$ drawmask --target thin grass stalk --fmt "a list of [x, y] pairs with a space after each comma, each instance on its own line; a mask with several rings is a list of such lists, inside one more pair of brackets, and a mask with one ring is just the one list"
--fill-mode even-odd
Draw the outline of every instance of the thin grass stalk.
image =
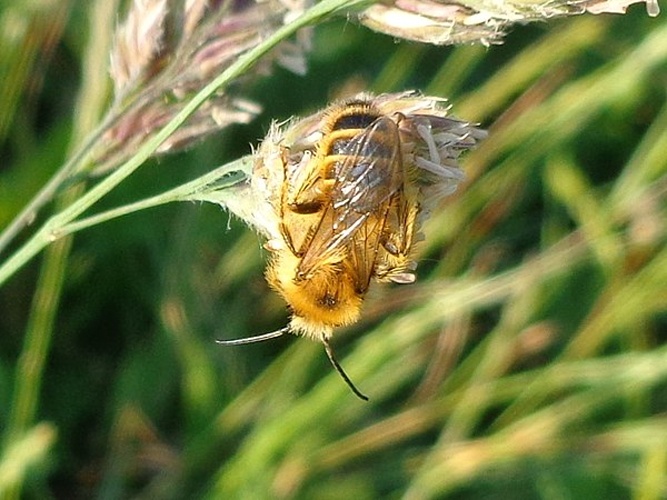
[[[89, 136], [81, 148], [59, 169], [0, 234], [0, 253], [2, 253], [18, 234], [34, 220], [41, 208], [51, 201], [71, 177], [73, 173], [86, 163], [88, 156], [95, 145], [115, 122], [118, 117], [109, 114], [98, 127]], [[6, 265], [12, 258], [16, 259], [17, 251], [10, 257], [0, 269], [0, 285], [19, 268], [26, 262], [22, 259], [17, 259], [16, 264], [5, 270]], [[28, 256], [27, 260], [40, 250], [38, 249], [32, 255]]]
[[[438, 399], [402, 411], [331, 443], [316, 454], [312, 461], [314, 472], [331, 470], [383, 450], [394, 448], [407, 441], [440, 426], [461, 402], [470, 388], [464, 386], [450, 391], [443, 391]], [[593, 391], [600, 387], [631, 386], [636, 381], [646, 379], [646, 388], [658, 383], [667, 376], [667, 372], [664, 368], [667, 352], [663, 349], [647, 353], [629, 353], [597, 360], [591, 360], [560, 362], [551, 379], [544, 382], [543, 389], [550, 399], [574, 389], [588, 388]], [[541, 372], [542, 368], [488, 380], [479, 389], [480, 398], [478, 405], [480, 413], [494, 406], [506, 404], [522, 392], [523, 388]]]
[[[38, 409], [44, 371], [53, 338], [55, 320], [59, 305], [66, 273], [68, 258], [72, 245], [72, 237], [66, 237], [56, 242], [48, 248], [45, 254], [32, 303], [22, 351], [18, 361], [14, 381], [14, 388], [7, 428], [5, 430], [5, 446], [11, 446], [34, 422]], [[58, 206], [64, 206], [82, 193], [84, 189], [83, 184], [71, 188], [59, 198]], [[22, 483], [16, 483], [4, 498], [8, 500], [18, 500], [21, 496]]]
[[3, 449], [0, 458], [0, 498], [5, 499], [11, 498], [16, 490], [20, 490], [21, 485], [31, 467], [43, 463], [56, 440], [57, 432], [53, 425], [42, 423], [36, 425], [18, 437], [8, 446]]
[[424, 52], [426, 47], [422, 45], [414, 46], [407, 44], [403, 44], [398, 47], [387, 62], [383, 66], [381, 73], [375, 79], [368, 89], [372, 92], [377, 92], [379, 93], [404, 88], [406, 82], [415, 71], [415, 68], [419, 66], [420, 59]]
[[224, 206], [226, 197], [235, 195], [227, 192], [227, 190], [244, 182], [252, 170], [252, 156], [246, 156], [222, 166], [192, 181], [154, 196], [108, 210], [64, 225], [60, 231], [61, 235], [67, 235], [120, 217], [173, 202], [182, 201], [197, 201], [204, 198], [210, 201], [212, 197], [201, 194], [214, 183], [216, 191], [215, 200]]
[[456, 108], [458, 113], [471, 119], [480, 120], [497, 113], [516, 93], [518, 89], [526, 88], [529, 84], [542, 76], [553, 66], [569, 60], [601, 40], [605, 34], [605, 25], [602, 20], [589, 16], [566, 21], [561, 28], [548, 34], [528, 47], [499, 69], [495, 74], [468, 96], [464, 96], [457, 104]]
[[[448, 490], [473, 478], [493, 464], [504, 464], [548, 450], [555, 451], [575, 446], [572, 439], [586, 439], [583, 434], [569, 435], [568, 430], [584, 422], [611, 402], [623, 399], [624, 388], [647, 389], [654, 387], [665, 379], [665, 358], [667, 352], [664, 348], [654, 352], [625, 354], [598, 360], [589, 360], [561, 363], [555, 377], [544, 384], [544, 391], [556, 402], [534, 412], [523, 413], [516, 422], [487, 436], [475, 440], [444, 444], [432, 456], [437, 472], [426, 466], [423, 471], [431, 486]], [[248, 453], [237, 465], [245, 477], [232, 488], [225, 491], [238, 495], [249, 494], [260, 477], [261, 488], [269, 488], [263, 481], [278, 476], [286, 463], [299, 458], [309, 465], [300, 482], [359, 460], [380, 450], [392, 449], [420, 434], [436, 429], [463, 400], [468, 387], [444, 395], [437, 401], [412, 408], [349, 436], [345, 436], [323, 448], [304, 444], [318, 441], [323, 429], [346, 429], [341, 423], [341, 406], [334, 412], [309, 416], [301, 423], [301, 409], [291, 408], [286, 412], [278, 411], [282, 419], [273, 414], [255, 423], [257, 430], [245, 441], [249, 448], [235, 453], [233, 461]], [[481, 412], [495, 405], [509, 402], [541, 369], [489, 380], [482, 383], [478, 408]], [[286, 438], [282, 447], [276, 446], [283, 441], [278, 426], [284, 429], [284, 421], [301, 429], [297, 446], [294, 440]], [[361, 411], [353, 420], [364, 419]], [[452, 472], [451, 477], [442, 473], [445, 469]], [[277, 447], [269, 454], [270, 443]], [[562, 398], [563, 393], [573, 393], [570, 397]], [[234, 439], [228, 431], [223, 436]], [[476, 450], [482, 452], [481, 457], [475, 454]]]
[[[19, 436], [23, 435], [33, 423], [37, 414], [44, 370], [53, 337], [55, 320], [65, 280], [68, 258], [72, 245], [72, 236], [61, 239], [47, 249], [41, 268], [27, 326], [23, 350], [18, 363], [10, 414], [4, 438], [5, 446], [11, 446]], [[107, 88], [105, 56], [109, 51], [114, 14], [118, 1], [99, 0], [90, 6], [92, 11], [89, 33], [94, 34], [83, 59], [84, 77], [75, 115], [76, 119], [72, 141], [77, 145], [98, 120], [105, 104]], [[57, 209], [63, 209], [83, 194], [85, 187], [83, 182], [71, 187], [58, 198], [56, 205]], [[22, 482], [16, 482], [4, 497], [9, 500], [21, 498]]]
[[[667, 292], [663, 286], [667, 281], [667, 249], [663, 249], [644, 267], [629, 278], [620, 279], [611, 282], [611, 295], [587, 319], [568, 345], [564, 355], [571, 358], [581, 358], [593, 355], [606, 345], [613, 336], [621, 333], [633, 325], [643, 321], [652, 315], [667, 310]], [[658, 294], [655, 290], [662, 290]]]
[[[0, 51], [0, 72], [3, 76], [3, 81], [0, 87], [2, 105], [0, 109], [0, 142], [4, 142], [14, 122], [17, 111], [23, 102], [24, 92], [36, 67], [50, 59], [65, 26], [73, 3], [69, 0], [53, 2], [45, 2], [39, 5], [26, 8], [18, 2], [4, 3], [2, 8], [4, 37], [2, 41], [4, 50]], [[6, 33], [11, 29], [15, 30], [13, 34]]]
[[608, 273], [613, 273], [618, 269], [625, 250], [621, 235], [614, 232], [613, 212], [606, 211], [603, 205], [605, 200], [601, 200], [598, 192], [594, 190], [584, 172], [578, 168], [570, 158], [554, 158], [549, 161], [546, 168], [546, 181], [549, 190], [567, 210], [585, 236], [597, 258], [601, 271]]
[[[452, 223], [430, 231], [427, 245], [437, 245], [440, 241], [432, 232], [446, 230], [450, 235], [463, 232], [464, 236], [456, 238], [444, 264], [450, 272], [457, 264], [456, 251], [465, 253], [469, 243], [464, 240], [472, 235], [456, 226], [456, 221], [463, 225], [491, 199], [508, 199], [507, 194], [499, 194], [499, 185], [513, 191], [527, 176], [536, 156], [547, 154], [558, 141], [563, 141], [575, 133], [585, 124], [584, 115], [579, 114], [579, 99], [572, 96], [578, 92], [569, 92], [567, 98], [558, 97], [569, 90], [565, 87], [550, 97], [551, 89], [546, 89], [547, 94], [526, 103], [519, 103], [517, 116], [501, 118], [481, 149], [470, 153], [467, 158], [467, 171], [470, 184], [465, 196], [451, 203], [447, 210], [465, 210], [471, 214], [467, 217], [451, 217]], [[562, 65], [604, 35], [604, 24], [593, 18], [580, 18], [572, 22], [523, 51], [494, 75], [483, 87], [458, 102], [455, 107], [466, 116], [482, 119], [492, 113], [515, 94], [517, 88], [521, 88], [536, 79], [551, 67]], [[481, 176], [497, 157], [505, 155], [511, 149], [517, 150], [495, 167], [493, 171]], [[604, 93], [599, 103], [584, 99], [596, 113], [608, 103]], [[566, 127], [554, 126], [563, 115], [567, 116], [571, 124]], [[597, 78], [613, 70], [613, 66], [598, 71]], [[556, 106], [550, 104], [557, 100], [564, 102]], [[531, 141], [531, 147], [524, 145], [527, 140]], [[541, 121], [540, 125], [536, 126], [536, 120]], [[544, 104], [540, 102], [550, 96]], [[568, 135], [563, 135], [564, 128]], [[539, 139], [533, 138], [538, 133]]]
[[467, 380], [462, 399], [453, 409], [452, 413], [445, 426], [438, 441], [440, 445], [448, 442], [452, 443], [469, 437], [483, 415], [484, 406], [483, 401], [489, 398], [483, 394], [489, 382], [503, 377], [509, 370], [513, 364], [516, 335], [529, 324], [532, 312], [540, 294], [536, 291], [537, 285], [526, 280], [523, 289], [517, 291], [505, 304], [500, 321], [495, 330], [490, 335], [485, 347], [483, 356]]
[[[611, 291], [604, 290], [600, 293], [601, 303], [583, 323], [579, 331], [575, 334], [559, 359], [563, 360], [580, 359], [592, 356], [612, 337], [632, 325], [643, 321], [649, 316], [667, 308], [667, 296], [663, 294], [656, 294], [654, 290], [660, 290], [667, 281], [667, 250], [663, 250], [644, 268], [620, 287], [612, 278]], [[556, 375], [559, 365], [555, 362], [550, 367], [546, 367], [540, 375], [534, 379], [507, 409], [499, 417], [493, 424], [494, 428], [506, 426], [519, 415], [527, 414], [541, 404], [547, 396], [543, 388], [545, 382]]]
[[[450, 52], [448, 56], [434, 77], [430, 81], [425, 90], [425, 95], [434, 95], [453, 96], [459, 93], [467, 78], [478, 66], [483, 59], [487, 52], [486, 48], [481, 45], [462, 45], [454, 48]], [[468, 118], [478, 120], [482, 118], [479, 114]]]
[[[564, 449], [570, 449], [575, 446], [574, 442], [585, 438], [585, 431], [578, 431], [586, 421], [612, 403], [624, 398], [624, 388], [630, 388], [634, 390], [651, 388], [663, 382], [665, 378], [664, 364], [666, 351], [662, 348], [659, 352], [641, 355], [636, 365], [622, 363], [623, 356], [606, 360], [577, 362], [573, 366], [590, 364], [609, 365], [606, 370], [608, 377], [596, 376], [597, 383], [568, 397], [560, 398], [546, 407], [519, 414], [514, 422], [481, 439], [446, 444], [429, 452], [404, 497], [408, 499], [433, 498], [452, 491], [456, 487], [476, 477], [484, 471], [496, 466], [503, 466], [520, 459], [554, 453]], [[618, 452], [628, 453], [628, 446], [617, 446]], [[597, 447], [607, 451], [610, 446], [602, 446], [599, 442]], [[636, 438], [630, 447], [638, 447]], [[598, 367], [587, 370], [595, 374]], [[566, 365], [560, 367], [567, 373]], [[626, 443], [632, 443], [633, 439], [627, 439]], [[545, 384], [546, 391], [551, 386]], [[596, 452], [593, 445], [591, 452]], [[566, 389], [577, 389], [573, 386]]]
[[667, 158], [665, 154], [667, 150], [667, 105], [663, 105], [660, 112], [656, 117], [642, 140], [633, 153], [621, 175], [614, 184], [612, 192], [608, 199], [610, 208], [616, 211], [620, 209], [629, 210], [637, 200], [641, 198], [649, 185], [659, 179], [664, 179], [667, 174]]
[[[667, 442], [655, 442], [655, 436], [663, 436], [667, 435], [667, 428], [662, 421], [663, 426], [649, 429], [651, 431], [649, 439], [646, 445], [636, 479], [634, 493], [632, 498], [636, 500], [659, 500], [665, 497], [667, 493]], [[636, 436], [632, 435], [632, 443], [636, 443]]]
[[[485, 142], [486, 162], [492, 162], [499, 152], [514, 147], [522, 146], [517, 155], [534, 158], [552, 150], [558, 144], [562, 144], [579, 133], [581, 129], [603, 110], [613, 106], [620, 100], [629, 105], [629, 99], [638, 99], [641, 95], [640, 86], [649, 78], [651, 73], [662, 67], [667, 59], [667, 26], [659, 25], [647, 35], [645, 39], [626, 53], [619, 56], [616, 60], [585, 77], [580, 78], [565, 86], [540, 106], [535, 106], [521, 114], [520, 118], [505, 127], [493, 129], [491, 135]], [[457, 106], [457, 111], [465, 116], [478, 116], [479, 101], [486, 102], [486, 93], [484, 99], [465, 101]]]

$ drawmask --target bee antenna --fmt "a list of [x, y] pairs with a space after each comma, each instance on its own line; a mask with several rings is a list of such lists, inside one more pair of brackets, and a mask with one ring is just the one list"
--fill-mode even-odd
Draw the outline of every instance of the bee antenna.
[[331, 363], [335, 369], [347, 384], [354, 394], [361, 399], [365, 401], [369, 401], [369, 398], [358, 390], [343, 369], [336, 359], [333, 351], [327, 339], [322, 338], [322, 341], [324, 345], [326, 353]]
[[230, 346], [247, 344], [259, 342], [279, 337], [284, 334], [289, 332], [289, 327], [286, 327], [279, 330], [255, 336], [231, 340], [216, 340], [216, 343], [223, 345]]

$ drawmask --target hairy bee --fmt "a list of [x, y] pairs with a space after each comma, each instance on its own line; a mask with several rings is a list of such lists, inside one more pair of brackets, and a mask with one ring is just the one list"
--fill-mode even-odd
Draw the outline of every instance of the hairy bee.
[[222, 343], [237, 344], [263, 340], [291, 332], [322, 342], [333, 365], [356, 394], [363, 399], [368, 399], [357, 390], [335, 359], [328, 342], [335, 328], [353, 324], [359, 319], [362, 303], [372, 281], [410, 283], [415, 281], [413, 249], [426, 190], [435, 184], [454, 186], [463, 177], [455, 162], [459, 150], [471, 147], [476, 141], [468, 124], [444, 116], [446, 112], [436, 107], [439, 100], [424, 98], [414, 92], [374, 97], [366, 94], [333, 105], [317, 115], [293, 125], [288, 133], [268, 142], [269, 151], [260, 149], [261, 164], [254, 178], [276, 216], [270, 224], [255, 223], [270, 236], [265, 248], [272, 252], [266, 274], [269, 285], [282, 296], [291, 309], [292, 315], [288, 328], [264, 335]]
[[[297, 163], [285, 162], [286, 169], [280, 204], [280, 230], [284, 245], [275, 249], [267, 271], [267, 278], [270, 284], [289, 304], [293, 314], [290, 326], [292, 331], [319, 340], [330, 338], [334, 328], [348, 325], [358, 321], [362, 302], [372, 280], [410, 282], [414, 280], [413, 263], [409, 258], [419, 205], [414, 191], [406, 181], [409, 174], [404, 167], [397, 121], [401, 118], [384, 116], [369, 101], [353, 100], [328, 109], [315, 152], [304, 151]], [[289, 151], [292, 156], [301, 152]]]

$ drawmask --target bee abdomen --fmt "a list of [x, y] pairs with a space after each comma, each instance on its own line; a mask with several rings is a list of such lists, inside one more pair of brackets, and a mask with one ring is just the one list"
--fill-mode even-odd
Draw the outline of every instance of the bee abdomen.
[[331, 140], [324, 152], [325, 156], [334, 155], [350, 155], [358, 152], [354, 151], [355, 145], [351, 139], [371, 126], [382, 115], [371, 109], [370, 110], [364, 102], [350, 103], [350, 108], [348, 112], [340, 116], [331, 123], [329, 132]]

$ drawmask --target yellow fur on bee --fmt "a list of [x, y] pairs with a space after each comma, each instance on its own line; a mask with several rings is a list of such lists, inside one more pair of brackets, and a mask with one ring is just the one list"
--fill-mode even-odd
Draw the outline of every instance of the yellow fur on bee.
[[308, 276], [299, 277], [297, 270], [300, 259], [287, 250], [275, 252], [267, 270], [267, 279], [270, 285], [282, 296], [292, 309], [293, 315], [289, 328], [296, 333], [318, 340], [327, 339], [331, 336], [334, 328], [352, 324], [359, 319], [362, 297], [355, 289], [350, 273], [342, 272], [343, 263], [329, 263], [319, 266]]

